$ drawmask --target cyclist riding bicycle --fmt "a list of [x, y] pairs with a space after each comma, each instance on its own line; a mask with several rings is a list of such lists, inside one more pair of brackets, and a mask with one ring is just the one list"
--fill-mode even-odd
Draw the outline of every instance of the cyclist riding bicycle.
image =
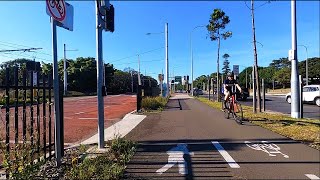
[[224, 82], [224, 96], [225, 94], [224, 101], [224, 107], [226, 110], [227, 106], [226, 108], [226, 103], [230, 96], [231, 96], [232, 88], [235, 84], [236, 88], [238, 88], [241, 93], [242, 93], [242, 89], [241, 88], [238, 84], [238, 82], [234, 79], [234, 75], [233, 72], [228, 72], [227, 74], [227, 78]]

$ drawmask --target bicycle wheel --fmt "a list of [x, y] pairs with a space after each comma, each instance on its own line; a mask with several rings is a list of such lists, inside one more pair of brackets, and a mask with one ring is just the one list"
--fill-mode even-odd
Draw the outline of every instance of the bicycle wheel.
[[243, 112], [241, 104], [237, 101], [235, 101], [233, 108], [232, 106], [233, 110], [232, 112], [233, 116], [233, 117], [237, 123], [242, 124], [243, 122], [242, 123], [243, 119]]
[[222, 110], [224, 110], [224, 115], [226, 119], [229, 119], [230, 113], [230, 102], [226, 102], [226, 107]]

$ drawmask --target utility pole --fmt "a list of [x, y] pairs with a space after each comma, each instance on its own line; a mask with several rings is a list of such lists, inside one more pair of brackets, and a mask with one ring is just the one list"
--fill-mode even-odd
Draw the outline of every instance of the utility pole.
[[220, 54], [219, 56], [220, 50], [220, 38], [219, 29], [218, 32], [218, 50], [217, 65], [217, 74], [216, 81], [217, 79], [216, 86], [217, 84], [216, 90], [217, 98], [217, 102], [219, 102], [220, 98], [219, 99], [220, 95], [220, 88], [219, 73], [219, 58]]
[[298, 65], [297, 54], [297, 35], [296, 16], [296, 0], [291, 0], [291, 27], [292, 43], [292, 47], [290, 51], [289, 52], [289, 60], [291, 60], [291, 95], [292, 99], [291, 108], [291, 117], [294, 118], [300, 118], [300, 102], [299, 97], [300, 93], [299, 91], [298, 68], [297, 63]]
[[98, 148], [103, 149], [104, 147], [104, 105], [102, 93], [103, 77], [103, 63], [102, 56], [103, 58], [102, 49], [102, 32], [103, 26], [101, 16], [99, 11], [100, 5], [100, 0], [95, 0], [96, 6], [96, 51], [97, 71], [97, 89], [98, 109]]
[[141, 81], [140, 68], [140, 57], [138, 53], [137, 57], [138, 55], [138, 85], [141, 85]]
[[66, 58], [66, 44], [64, 44], [63, 49], [64, 53], [63, 51], [64, 55], [64, 96], [66, 96], [67, 92], [67, 70], [65, 69], [67, 69], [66, 65], [67, 67]]
[[247, 77], [247, 67], [246, 70], [246, 88], [248, 88]]
[[131, 84], [132, 94], [133, 92], [133, 71], [131, 69]]
[[[251, 4], [252, 22], [253, 37], [254, 55], [254, 71], [255, 79], [256, 83], [255, 84], [257, 92], [257, 100], [259, 111], [260, 113], [261, 111], [261, 102], [260, 85], [258, 69], [258, 60], [257, 56], [256, 41], [255, 31], [254, 14], [254, 4], [253, 0], [251, 0]], [[255, 114], [256, 112], [256, 108], [254, 105], [253, 109], [254, 107]]]
[[168, 87], [167, 88], [166, 97], [170, 96], [169, 95], [169, 68], [168, 53], [168, 23], [165, 23], [165, 58], [166, 56], [165, 63], [166, 79], [166, 83]]
[[161, 98], [163, 95], [163, 70], [162, 68], [161, 75], [160, 87], [161, 93]]

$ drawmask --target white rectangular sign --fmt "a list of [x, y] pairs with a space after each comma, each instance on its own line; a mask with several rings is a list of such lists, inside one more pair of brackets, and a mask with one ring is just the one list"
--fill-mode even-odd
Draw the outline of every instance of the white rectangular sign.
[[38, 76], [37, 78], [37, 72], [33, 72], [33, 86], [36, 86], [37, 84], [37, 80]]

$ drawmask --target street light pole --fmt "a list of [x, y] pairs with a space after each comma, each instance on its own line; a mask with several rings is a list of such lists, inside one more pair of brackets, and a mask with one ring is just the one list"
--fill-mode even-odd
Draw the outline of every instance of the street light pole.
[[298, 70], [297, 63], [298, 65], [297, 54], [297, 35], [296, 16], [296, 0], [291, 0], [291, 29], [292, 43], [292, 47], [289, 55], [291, 62], [291, 96], [292, 100], [291, 107], [291, 117], [294, 118], [300, 118], [300, 101], [299, 94], [300, 96], [299, 87], [298, 74]]
[[67, 75], [68, 77], [67, 70], [67, 62], [66, 55], [66, 51], [78, 51], [77, 49], [73, 50], [66, 50], [66, 45], [65, 43], [63, 47], [64, 61], [64, 95], [68, 94], [67, 93]]
[[304, 45], [297, 45], [299, 46], [303, 46], [305, 48], [306, 52], [306, 85], [308, 85], [308, 51], [306, 46]]
[[193, 80], [194, 82], [193, 75], [193, 53], [192, 38], [192, 33], [193, 33], [195, 29], [202, 27], [207, 27], [204, 25], [200, 25], [202, 26], [197, 26], [193, 28], [193, 29], [190, 33], [190, 43], [191, 59], [191, 93], [193, 97]]
[[67, 70], [65, 69], [67, 69], [66, 65], [67, 67], [66, 60], [66, 45], [65, 43], [63, 47], [64, 51], [64, 94], [66, 97], [67, 91]]
[[166, 81], [167, 87], [166, 97], [170, 96], [169, 95], [169, 68], [168, 53], [168, 23], [165, 23], [165, 54], [166, 60], [165, 58], [165, 63], [166, 79], [165, 77]]

